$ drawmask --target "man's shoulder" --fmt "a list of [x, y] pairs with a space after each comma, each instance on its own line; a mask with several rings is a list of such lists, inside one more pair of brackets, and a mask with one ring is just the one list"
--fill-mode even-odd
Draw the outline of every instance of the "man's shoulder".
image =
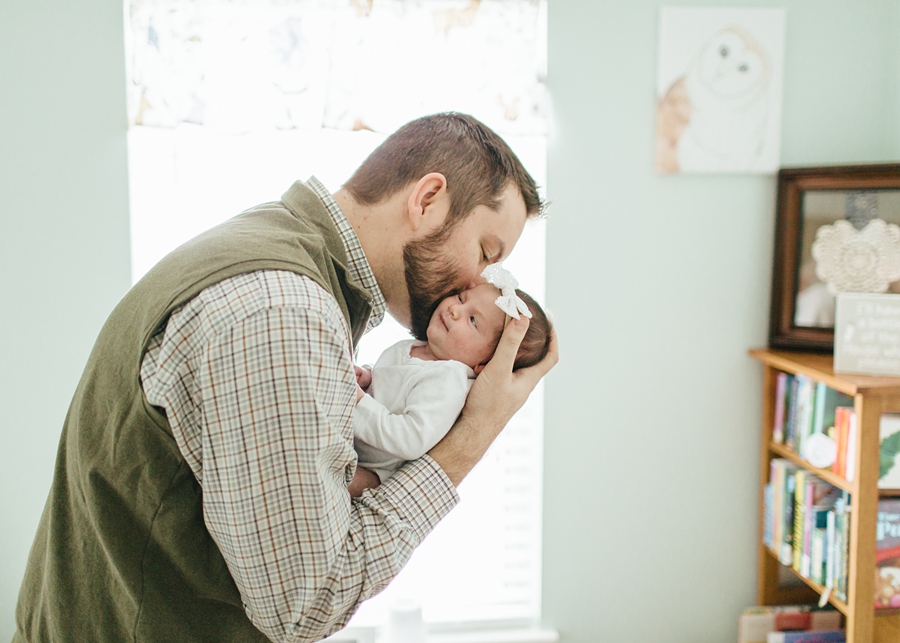
[[203, 290], [185, 308], [202, 307], [214, 325], [225, 325], [232, 326], [267, 311], [283, 309], [307, 318], [317, 318], [336, 332], [346, 333], [346, 322], [338, 304], [330, 293], [309, 277], [288, 270], [257, 270], [225, 279]]

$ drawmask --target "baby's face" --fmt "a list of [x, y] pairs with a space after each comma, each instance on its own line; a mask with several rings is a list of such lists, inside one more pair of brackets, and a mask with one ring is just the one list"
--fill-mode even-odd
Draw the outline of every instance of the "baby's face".
[[482, 284], [442, 300], [432, 316], [427, 331], [428, 342], [433, 354], [440, 359], [453, 359], [464, 363], [473, 368], [489, 360], [493, 354], [505, 321], [505, 314], [494, 302], [500, 294], [499, 289], [489, 284]]

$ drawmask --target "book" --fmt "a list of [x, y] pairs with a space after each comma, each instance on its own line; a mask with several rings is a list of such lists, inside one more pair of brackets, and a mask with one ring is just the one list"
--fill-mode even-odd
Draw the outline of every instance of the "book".
[[799, 412], [801, 384], [804, 376], [796, 375], [791, 380], [788, 395], [788, 407], [786, 411], [786, 425], [784, 431], [784, 443], [790, 448], [794, 448], [795, 435]]
[[[813, 546], [818, 548], [818, 561], [813, 560], [810, 578], [821, 585], [827, 585], [828, 579], [827, 572], [833, 532], [829, 533], [828, 528], [829, 521], [833, 521], [835, 514], [835, 506], [841, 495], [841, 490], [828, 484], [828, 488], [823, 496], [814, 502], [812, 509], [813, 515], [812, 521], [813, 537]], [[816, 539], [821, 541], [816, 544]]]
[[838, 544], [837, 533], [837, 507], [842, 498], [838, 497], [835, 502], [835, 509], [827, 513], [826, 520], [826, 526], [825, 543], [827, 549], [825, 553], [824, 580], [824, 584], [826, 588], [831, 589], [835, 587], [836, 561]]
[[878, 488], [883, 489], [900, 489], [900, 415], [894, 414], [883, 414], [880, 420], [880, 460]]
[[796, 474], [798, 467], [789, 462], [785, 469], [784, 496], [782, 515], [782, 531], [781, 550], [779, 555], [779, 559], [781, 563], [788, 566], [792, 566], [793, 548], [793, 540], [795, 520]]
[[[771, 509], [766, 516], [767, 523], [764, 529], [764, 542], [780, 561], [783, 556], [783, 547], [786, 540], [786, 531], [790, 532], [793, 528], [792, 514], [793, 492], [793, 474], [797, 467], [786, 459], [776, 458], [770, 462], [770, 491], [766, 490], [766, 503], [771, 503]], [[790, 551], [790, 539], [788, 539], [788, 551]], [[789, 478], [792, 488], [788, 489]]]
[[847, 410], [848, 420], [846, 457], [844, 477], [848, 482], [852, 482], [855, 476], [857, 444], [857, 419], [855, 411]]
[[787, 606], [758, 606], [747, 608], [739, 618], [739, 630], [738, 643], [766, 643], [769, 633], [795, 630], [806, 631], [823, 631], [839, 629], [841, 622], [841, 613], [831, 608], [823, 609], [806, 605], [789, 605]]
[[797, 415], [794, 430], [793, 439], [789, 446], [798, 453], [803, 453], [802, 449], [806, 438], [811, 432], [814, 413], [816, 389], [816, 384], [813, 380], [806, 376], [798, 374], [796, 377], [799, 381], [797, 408]]
[[835, 438], [835, 418], [837, 409], [851, 407], [854, 401], [852, 397], [828, 386], [823, 382], [810, 382], [811, 391], [805, 414], [809, 417], [800, 422], [801, 430], [795, 445], [798, 454], [817, 467], [832, 467], [836, 458], [837, 446]]
[[811, 580], [823, 585], [825, 584], [825, 545], [826, 529], [816, 528], [813, 532], [811, 542], [811, 551], [810, 555], [811, 565], [809, 576]]
[[817, 385], [815, 399], [815, 410], [811, 432], [814, 433], [826, 433], [829, 428], [834, 426], [835, 422], [835, 412], [838, 407], [847, 407], [852, 408], [854, 404], [854, 397], [829, 387], [822, 382], [818, 382]]
[[876, 570], [875, 607], [879, 609], [890, 608], [900, 608], [900, 498], [887, 498], [879, 500], [876, 527]]
[[771, 460], [773, 491], [773, 517], [772, 543], [771, 548], [779, 558], [781, 552], [780, 548], [784, 538], [784, 513], [785, 491], [785, 467], [791, 463], [784, 459], [779, 458]]
[[800, 568], [801, 576], [817, 581], [821, 571], [814, 573], [812, 563], [812, 554], [814, 537], [817, 529], [825, 530], [826, 524], [826, 513], [834, 508], [834, 504], [841, 491], [813, 474], [806, 474], [806, 487], [804, 495], [803, 535]]
[[798, 469], [794, 476], [795, 483], [794, 504], [792, 551], [791, 564], [792, 568], [799, 573], [801, 570], [801, 561], [803, 550], [804, 541], [803, 537], [805, 525], [805, 495], [807, 487], [806, 482], [806, 478], [809, 474], [803, 469]]
[[784, 372], [779, 372], [776, 379], [775, 414], [773, 425], [773, 441], [779, 443], [784, 443], [785, 413], [789, 404], [787, 399], [790, 389], [790, 382], [794, 377]]
[[850, 493], [844, 491], [836, 504], [836, 515], [837, 521], [836, 528], [838, 541], [836, 565], [836, 593], [838, 598], [843, 601], [847, 601], [847, 583], [849, 567], [849, 545], [851, 501]]
[[846, 633], [842, 630], [830, 630], [828, 631], [790, 632], [775, 632], [768, 634], [766, 643], [846, 643]]
[[832, 468], [833, 473], [844, 476], [846, 472], [847, 436], [849, 424], [849, 410], [844, 407], [837, 407], [835, 411], [835, 437], [838, 447], [836, 460]]
[[776, 458], [770, 461], [769, 481], [764, 492], [764, 502], [765, 520], [763, 533], [764, 543], [781, 562], [785, 558], [785, 550], [789, 558], [791, 554], [791, 544], [793, 532], [793, 508], [794, 474], [798, 467], [784, 458]]

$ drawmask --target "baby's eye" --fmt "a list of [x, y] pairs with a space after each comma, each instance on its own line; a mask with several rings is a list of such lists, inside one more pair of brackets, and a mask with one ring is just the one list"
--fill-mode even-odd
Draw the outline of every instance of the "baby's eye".
[[457, 298], [461, 304], [463, 302], [462, 293], [458, 293]]
[[470, 322], [471, 322], [473, 326], [477, 328], [477, 321], [475, 317], [474, 316], [470, 316]]

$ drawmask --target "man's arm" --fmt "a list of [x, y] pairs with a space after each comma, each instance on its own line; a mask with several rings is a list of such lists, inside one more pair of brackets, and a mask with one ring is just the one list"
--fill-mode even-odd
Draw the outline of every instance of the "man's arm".
[[[225, 559], [252, 623], [274, 641], [297, 643], [318, 640], [344, 626], [359, 602], [381, 590], [402, 568], [416, 546], [458, 501], [455, 490], [440, 468], [428, 457], [406, 466], [385, 483], [351, 503], [345, 473], [354, 460], [350, 419], [354, 404], [354, 371], [339, 310], [331, 299], [323, 305], [321, 300], [274, 308], [261, 308], [220, 325], [189, 370], [195, 374], [194, 395], [202, 416], [202, 473], [204, 520]], [[246, 311], [244, 304], [228, 310]], [[306, 295], [327, 298], [324, 293]]]
[[512, 371], [516, 354], [527, 329], [529, 320], [523, 316], [519, 320], [512, 319], [506, 326], [497, 349], [493, 357], [476, 379], [467, 399], [459, 419], [445, 436], [428, 454], [443, 470], [454, 485], [458, 485], [484, 455], [490, 446], [515, 413], [521, 408], [538, 383], [559, 360], [558, 344], [555, 332], [552, 337], [548, 355], [539, 363], [531, 367]]

